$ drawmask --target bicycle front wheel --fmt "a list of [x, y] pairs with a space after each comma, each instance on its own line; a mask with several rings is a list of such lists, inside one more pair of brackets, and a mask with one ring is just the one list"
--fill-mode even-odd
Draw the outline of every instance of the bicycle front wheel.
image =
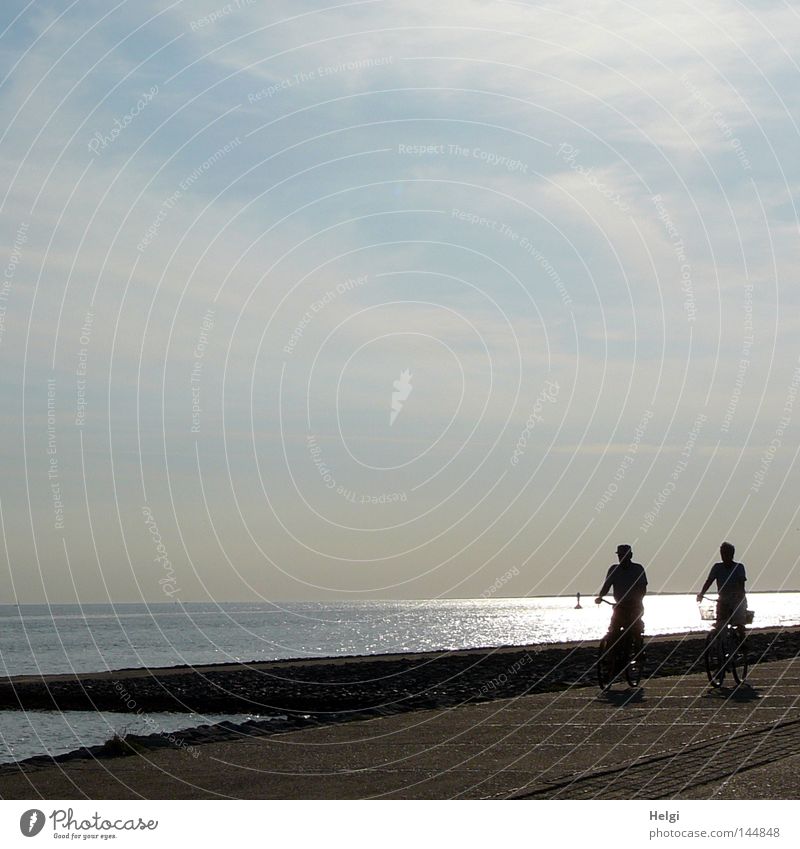
[[744, 640], [740, 638], [738, 634], [731, 634], [732, 639], [731, 641], [735, 646], [730, 659], [729, 666], [734, 679], [737, 684], [743, 683], [747, 675], [749, 665], [746, 647]]
[[600, 688], [604, 690], [609, 686], [614, 676], [612, 652], [609, 652], [609, 641], [607, 637], [603, 637], [600, 642], [598, 651], [597, 666], [597, 677]]
[[642, 641], [636, 638], [632, 638], [629, 644], [630, 648], [630, 652], [625, 672], [627, 682], [632, 687], [637, 687], [640, 683], [643, 672], [645, 658], [645, 654]]
[[704, 651], [705, 665], [708, 679], [713, 687], [721, 687], [724, 679], [725, 669], [725, 655], [723, 643], [724, 638], [723, 633], [712, 630], [707, 637]]

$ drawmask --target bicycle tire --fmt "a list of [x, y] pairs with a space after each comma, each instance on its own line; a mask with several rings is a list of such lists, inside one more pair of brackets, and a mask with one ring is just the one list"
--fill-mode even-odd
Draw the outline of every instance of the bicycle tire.
[[598, 650], [597, 667], [597, 674], [598, 684], [601, 690], [605, 690], [610, 684], [614, 676], [612, 668], [612, 658], [608, 651], [608, 637], [603, 637], [600, 642]]
[[746, 678], [749, 666], [746, 646], [743, 641], [739, 641], [737, 633], [732, 641], [735, 645], [729, 665], [731, 672], [736, 684], [742, 684]]
[[707, 636], [704, 652], [705, 666], [708, 679], [712, 687], [717, 688], [721, 687], [724, 680], [725, 670], [725, 656], [722, 643], [724, 638], [722, 633], [712, 629]]
[[640, 684], [643, 673], [645, 661], [645, 653], [643, 645], [640, 640], [632, 637], [629, 642], [630, 650], [625, 652], [628, 660], [625, 670], [625, 676], [629, 686], [636, 687]]

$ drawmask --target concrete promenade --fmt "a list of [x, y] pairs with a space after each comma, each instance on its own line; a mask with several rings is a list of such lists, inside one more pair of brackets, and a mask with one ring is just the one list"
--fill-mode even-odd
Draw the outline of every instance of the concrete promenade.
[[193, 750], [161, 749], [134, 755], [0, 770], [0, 798], [100, 799], [119, 798], [510, 798], [800, 798], [800, 662], [800, 658], [759, 664], [751, 670], [750, 686], [713, 692], [702, 674], [649, 679], [638, 692], [619, 685], [611, 695], [602, 695], [597, 688], [584, 687], [437, 710], [423, 710], [392, 716], [195, 746]]

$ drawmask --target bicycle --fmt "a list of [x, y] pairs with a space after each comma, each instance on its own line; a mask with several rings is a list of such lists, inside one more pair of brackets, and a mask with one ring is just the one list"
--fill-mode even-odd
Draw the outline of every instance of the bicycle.
[[[722, 688], [726, 673], [730, 673], [737, 685], [742, 684], [746, 678], [749, 666], [745, 637], [741, 635], [737, 626], [729, 621], [718, 626], [717, 620], [716, 605], [699, 606], [701, 619], [705, 621], [715, 621], [706, 638], [704, 649], [704, 659], [707, 676], [712, 688]], [[747, 611], [746, 620], [747, 624], [751, 624], [754, 617], [753, 611]]]
[[[645, 660], [644, 642], [641, 634], [635, 627], [619, 628], [616, 634], [607, 633], [601, 640], [598, 648], [597, 671], [598, 683], [602, 691], [607, 690], [622, 673], [631, 687], [638, 687], [642, 676]], [[603, 598], [604, 603], [615, 605]]]

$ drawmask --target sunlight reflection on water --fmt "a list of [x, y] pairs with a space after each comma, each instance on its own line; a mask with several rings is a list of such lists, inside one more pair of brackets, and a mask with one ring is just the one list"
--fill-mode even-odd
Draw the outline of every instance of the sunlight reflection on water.
[[[592, 597], [583, 597], [583, 610], [575, 610], [574, 596], [526, 599], [469, 599], [465, 600], [271, 603], [139, 605], [44, 606], [0, 607], [0, 675], [115, 669], [131, 667], [266, 660], [297, 657], [370, 654], [599, 639], [608, 624], [611, 607], [594, 605]], [[704, 629], [693, 595], [650, 595], [645, 602], [646, 634], [678, 633]], [[749, 604], [756, 612], [754, 627], [800, 624], [800, 593], [750, 593]]]

